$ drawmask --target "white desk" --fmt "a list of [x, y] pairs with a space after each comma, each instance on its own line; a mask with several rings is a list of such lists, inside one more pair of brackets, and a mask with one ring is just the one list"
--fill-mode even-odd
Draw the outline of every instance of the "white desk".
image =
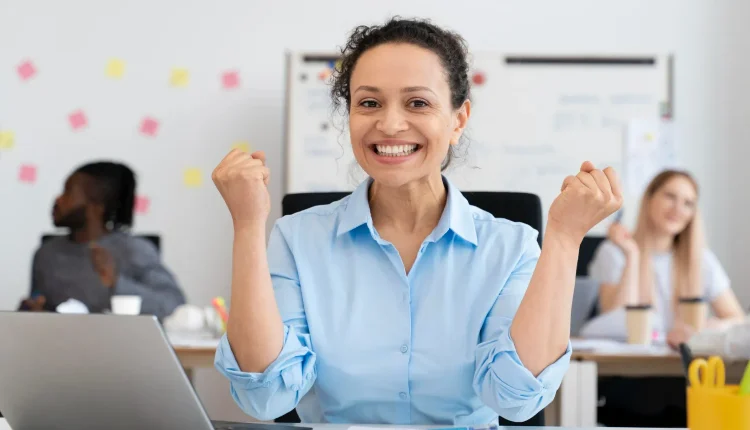
[[[531, 430], [541, 430], [553, 428], [560, 430], [600, 430], [599, 428], [593, 427], [577, 427], [573, 428], [569, 427], [505, 427], [506, 429]], [[309, 426], [314, 428], [314, 430], [346, 430], [352, 427], [348, 425], [316, 425], [314, 426]], [[383, 429], [391, 429], [398, 430], [399, 428], [406, 429], [412, 429], [417, 427], [383, 426], [366, 426], [369, 428], [377, 427]], [[4, 419], [0, 418], [0, 430], [11, 430]], [[648, 429], [629, 428], [620, 430], [660, 430], [658, 429], [650, 428]], [[425, 427], [428, 428], [438, 428], [438, 426]], [[617, 428], [609, 428], [613, 430], [617, 430]], [[669, 430], [675, 430], [674, 428]], [[668, 429], [660, 429], [664, 430]]]
[[[546, 409], [546, 423], [580, 428], [595, 427], [598, 401], [597, 384], [598, 376], [683, 376], [682, 364], [679, 355], [665, 347], [648, 347], [627, 345], [606, 341], [594, 342], [573, 340], [573, 354], [570, 367], [552, 405]], [[189, 375], [194, 368], [212, 367], [216, 348], [219, 341], [171, 338], [176, 354]], [[727, 363], [727, 376], [742, 374], [743, 363]]]

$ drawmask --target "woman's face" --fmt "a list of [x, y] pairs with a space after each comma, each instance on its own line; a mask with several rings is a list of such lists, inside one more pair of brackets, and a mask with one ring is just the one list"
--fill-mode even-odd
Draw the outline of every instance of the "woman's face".
[[446, 156], [450, 145], [456, 144], [467, 122], [471, 105], [467, 100], [458, 110], [452, 109], [451, 94], [445, 70], [438, 56], [429, 50], [410, 44], [400, 43], [380, 45], [363, 53], [353, 69], [350, 81], [351, 104], [349, 122], [353, 152], [359, 164], [370, 177], [382, 184], [397, 187], [435, 175], [439, 177], [441, 164]]
[[649, 214], [651, 222], [655, 229], [660, 232], [665, 234], [676, 235], [683, 231], [695, 215], [697, 196], [697, 192], [691, 181], [682, 176], [674, 176], [658, 189], [650, 199], [649, 210]]

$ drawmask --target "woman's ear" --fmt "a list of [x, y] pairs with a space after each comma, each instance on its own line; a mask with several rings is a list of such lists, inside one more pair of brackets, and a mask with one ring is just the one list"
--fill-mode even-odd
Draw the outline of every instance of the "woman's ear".
[[471, 102], [467, 99], [454, 113], [454, 127], [452, 131], [452, 135], [450, 141], [450, 145], [456, 145], [459, 141], [468, 122], [470, 116], [471, 108]]

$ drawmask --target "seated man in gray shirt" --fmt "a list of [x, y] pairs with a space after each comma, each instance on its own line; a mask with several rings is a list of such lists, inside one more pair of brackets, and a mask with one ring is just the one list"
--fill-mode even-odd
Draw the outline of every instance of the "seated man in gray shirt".
[[69, 235], [48, 240], [36, 252], [33, 259], [31, 296], [22, 303], [21, 310], [54, 310], [60, 304], [70, 299], [78, 300], [87, 306], [90, 312], [101, 312], [110, 308], [111, 295], [137, 295], [142, 297], [141, 314], [152, 314], [163, 320], [186, 300], [174, 277], [161, 263], [156, 247], [147, 240], [131, 236], [127, 229], [132, 226], [136, 183], [133, 172], [121, 163], [99, 162], [81, 166], [66, 181], [63, 193], [56, 199], [52, 213], [55, 226], [69, 228]]

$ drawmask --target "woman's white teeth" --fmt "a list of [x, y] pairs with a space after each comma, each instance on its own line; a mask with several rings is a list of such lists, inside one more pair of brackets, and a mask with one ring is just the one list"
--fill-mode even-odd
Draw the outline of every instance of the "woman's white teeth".
[[376, 145], [376, 150], [380, 155], [393, 156], [403, 156], [408, 155], [412, 153], [417, 149], [418, 145]]

